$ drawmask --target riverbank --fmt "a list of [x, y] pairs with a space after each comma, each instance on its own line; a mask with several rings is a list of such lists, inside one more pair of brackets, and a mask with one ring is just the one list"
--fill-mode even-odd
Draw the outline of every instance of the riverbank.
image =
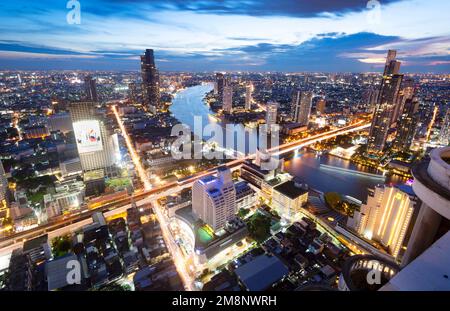
[[[343, 195], [348, 195], [362, 201], [366, 201], [369, 188], [373, 188], [384, 181], [362, 174], [351, 174], [347, 172], [336, 170], [331, 170], [321, 167], [320, 164], [366, 173], [377, 173], [368, 168], [356, 163], [326, 154], [319, 155], [305, 149], [290, 156], [284, 158], [285, 170], [292, 175], [300, 178], [312, 188], [324, 193], [329, 192], [337, 192]], [[171, 113], [181, 122], [186, 124], [194, 129], [194, 115], [198, 119], [202, 121], [202, 128], [209, 124], [220, 124], [222, 123], [211, 115], [215, 115], [204, 101], [204, 96], [213, 90], [212, 84], [205, 84], [187, 88], [177, 93], [170, 108]], [[405, 181], [395, 176], [386, 176], [386, 183], [398, 184]], [[246, 130], [242, 125], [241, 130]]]

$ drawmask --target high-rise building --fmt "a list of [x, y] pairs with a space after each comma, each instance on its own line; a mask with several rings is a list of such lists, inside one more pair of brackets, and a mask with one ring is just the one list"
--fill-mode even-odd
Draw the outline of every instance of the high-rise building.
[[369, 109], [372, 113], [377, 103], [379, 94], [379, 89], [371, 88], [370, 88], [365, 92], [364, 101], [365, 103]]
[[266, 122], [269, 132], [270, 130], [272, 125], [277, 124], [277, 117], [278, 103], [276, 102], [270, 101], [272, 102], [268, 102], [266, 106]]
[[293, 96], [292, 102], [293, 120], [298, 123], [302, 126], [307, 126], [309, 122], [310, 112], [311, 112], [312, 100], [313, 95], [312, 92], [297, 90], [295, 90]]
[[60, 112], [62, 113], [51, 114], [53, 115], [49, 116], [47, 121], [48, 127], [50, 131], [59, 131], [63, 133], [67, 133], [71, 131], [73, 131], [72, 125], [71, 118], [70, 114], [66, 112]]
[[396, 61], [397, 51], [395, 50], [388, 50], [388, 54], [386, 58], [385, 66], [383, 76], [386, 76], [392, 74], [398, 74], [400, 67], [400, 63]]
[[117, 152], [113, 134], [106, 127], [101, 117], [96, 113], [95, 102], [75, 102], [70, 104], [69, 108], [77, 146], [83, 173], [94, 171], [100, 171], [108, 175], [113, 172], [114, 165], [116, 162], [116, 156]]
[[406, 100], [414, 98], [415, 92], [414, 79], [407, 77], [405, 78], [404, 78], [401, 84], [401, 90], [400, 90], [398, 98], [398, 102], [395, 106], [394, 112], [392, 118], [392, 123], [399, 121], [399, 116], [401, 116], [406, 102]]
[[234, 218], [237, 211], [236, 204], [236, 192], [230, 169], [226, 167], [218, 167], [217, 177], [211, 176], [204, 177], [201, 179], [195, 182], [192, 188], [192, 209], [195, 216], [203, 221], [211, 227], [215, 231], [222, 229], [228, 221]]
[[224, 83], [224, 75], [221, 73], [216, 73], [215, 89], [215, 95], [219, 95], [219, 98], [221, 98], [223, 97]]
[[359, 211], [355, 211], [354, 216], [348, 219], [347, 225], [361, 235], [367, 238], [378, 242], [388, 249], [389, 253], [396, 258], [402, 255], [412, 229], [412, 225], [417, 214], [417, 198], [412, 190], [410, 186], [402, 185], [397, 187], [387, 186], [376, 186], [375, 189], [370, 191], [367, 199], [367, 203], [362, 205]]
[[316, 111], [318, 115], [323, 115], [325, 112], [326, 107], [326, 103], [325, 99], [321, 98], [323, 99], [320, 99], [317, 103], [316, 107]]
[[147, 110], [154, 114], [161, 110], [160, 101], [159, 76], [159, 74], [155, 65], [154, 57], [154, 53], [152, 49], [146, 49], [144, 55], [141, 55], [141, 66], [142, 84], [142, 88], [144, 104]]
[[388, 135], [388, 132], [393, 122], [393, 117], [398, 101], [399, 92], [403, 77], [403, 75], [398, 74], [401, 63], [395, 60], [396, 51], [389, 50], [383, 77], [380, 89], [380, 93], [378, 97], [378, 101], [374, 112], [368, 140], [368, 149], [369, 153], [378, 153], [382, 152], [385, 146]]
[[248, 83], [246, 86], [245, 101], [245, 108], [246, 110], [250, 110], [251, 109], [251, 105], [253, 101], [252, 97], [253, 89], [253, 85], [252, 83]]
[[138, 94], [137, 84], [133, 82], [128, 84], [128, 96], [131, 103], [135, 103], [137, 102]]
[[1, 225], [1, 220], [5, 218], [7, 216], [8, 202], [7, 194], [8, 188], [8, 183], [5, 171], [2, 163], [0, 160], [0, 223]]
[[96, 84], [96, 80], [91, 77], [93, 76], [87, 75], [84, 80], [85, 84], [85, 89], [86, 99], [89, 101], [98, 102], [97, 89]]
[[434, 149], [430, 154], [430, 159], [422, 161], [412, 169], [412, 174], [414, 178], [414, 182], [412, 186], [414, 191], [422, 203], [402, 262], [403, 266], [408, 264], [430, 247], [431, 245], [450, 231], [450, 147]]
[[450, 106], [448, 106], [446, 112], [441, 128], [439, 141], [441, 145], [446, 146], [450, 144]]
[[223, 90], [223, 111], [227, 113], [231, 113], [233, 108], [232, 106], [233, 100], [233, 89], [229, 77], [225, 80], [225, 84]]
[[416, 98], [408, 98], [405, 103], [403, 107], [403, 111], [397, 124], [397, 133], [392, 146], [394, 150], [399, 151], [409, 151], [411, 145], [414, 137], [418, 117], [417, 113], [419, 108], [419, 103]]

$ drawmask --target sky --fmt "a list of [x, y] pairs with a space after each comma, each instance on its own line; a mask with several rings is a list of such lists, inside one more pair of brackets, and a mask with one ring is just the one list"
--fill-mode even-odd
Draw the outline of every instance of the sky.
[[[41, 70], [45, 69], [92, 70], [139, 70], [139, 56], [147, 48], [154, 49], [158, 69], [165, 71], [223, 71], [354, 72], [380, 71], [388, 49], [397, 49], [403, 72], [425, 72], [450, 73], [450, 1], [444, 0], [199, 0], [20, 0], [7, 1], [0, 2], [0, 69]], [[79, 4], [80, 24], [72, 23], [71, 15]]]

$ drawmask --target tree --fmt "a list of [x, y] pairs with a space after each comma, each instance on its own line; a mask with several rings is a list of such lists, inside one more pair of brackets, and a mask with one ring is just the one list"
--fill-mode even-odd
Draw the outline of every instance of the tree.
[[325, 194], [325, 200], [328, 205], [332, 208], [335, 209], [337, 209], [341, 201], [341, 197], [339, 193], [335, 192], [329, 192]]
[[108, 284], [97, 289], [93, 288], [92, 291], [131, 291], [132, 289], [130, 285], [126, 284], [110, 283], [112, 284]]
[[257, 212], [250, 219], [248, 225], [249, 232], [251, 237], [259, 243], [264, 241], [265, 240], [270, 236], [271, 218], [267, 216]]
[[245, 218], [245, 216], [247, 216], [250, 211], [249, 209], [241, 208], [238, 212], [238, 216], [241, 218]]
[[59, 257], [63, 256], [69, 252], [72, 248], [71, 238], [70, 235], [64, 235], [66, 236], [56, 237], [52, 242], [52, 251], [55, 257]]

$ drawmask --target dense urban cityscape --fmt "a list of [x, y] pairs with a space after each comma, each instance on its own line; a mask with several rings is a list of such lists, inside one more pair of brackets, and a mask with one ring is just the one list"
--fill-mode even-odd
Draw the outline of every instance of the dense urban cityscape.
[[414, 73], [404, 70], [401, 49], [383, 49], [382, 65], [366, 72], [225, 70], [195, 71], [160, 70], [159, 47], [148, 46], [135, 61], [141, 70], [44, 70], [0, 69], [0, 291], [297, 291], [450, 291], [450, 73]]

